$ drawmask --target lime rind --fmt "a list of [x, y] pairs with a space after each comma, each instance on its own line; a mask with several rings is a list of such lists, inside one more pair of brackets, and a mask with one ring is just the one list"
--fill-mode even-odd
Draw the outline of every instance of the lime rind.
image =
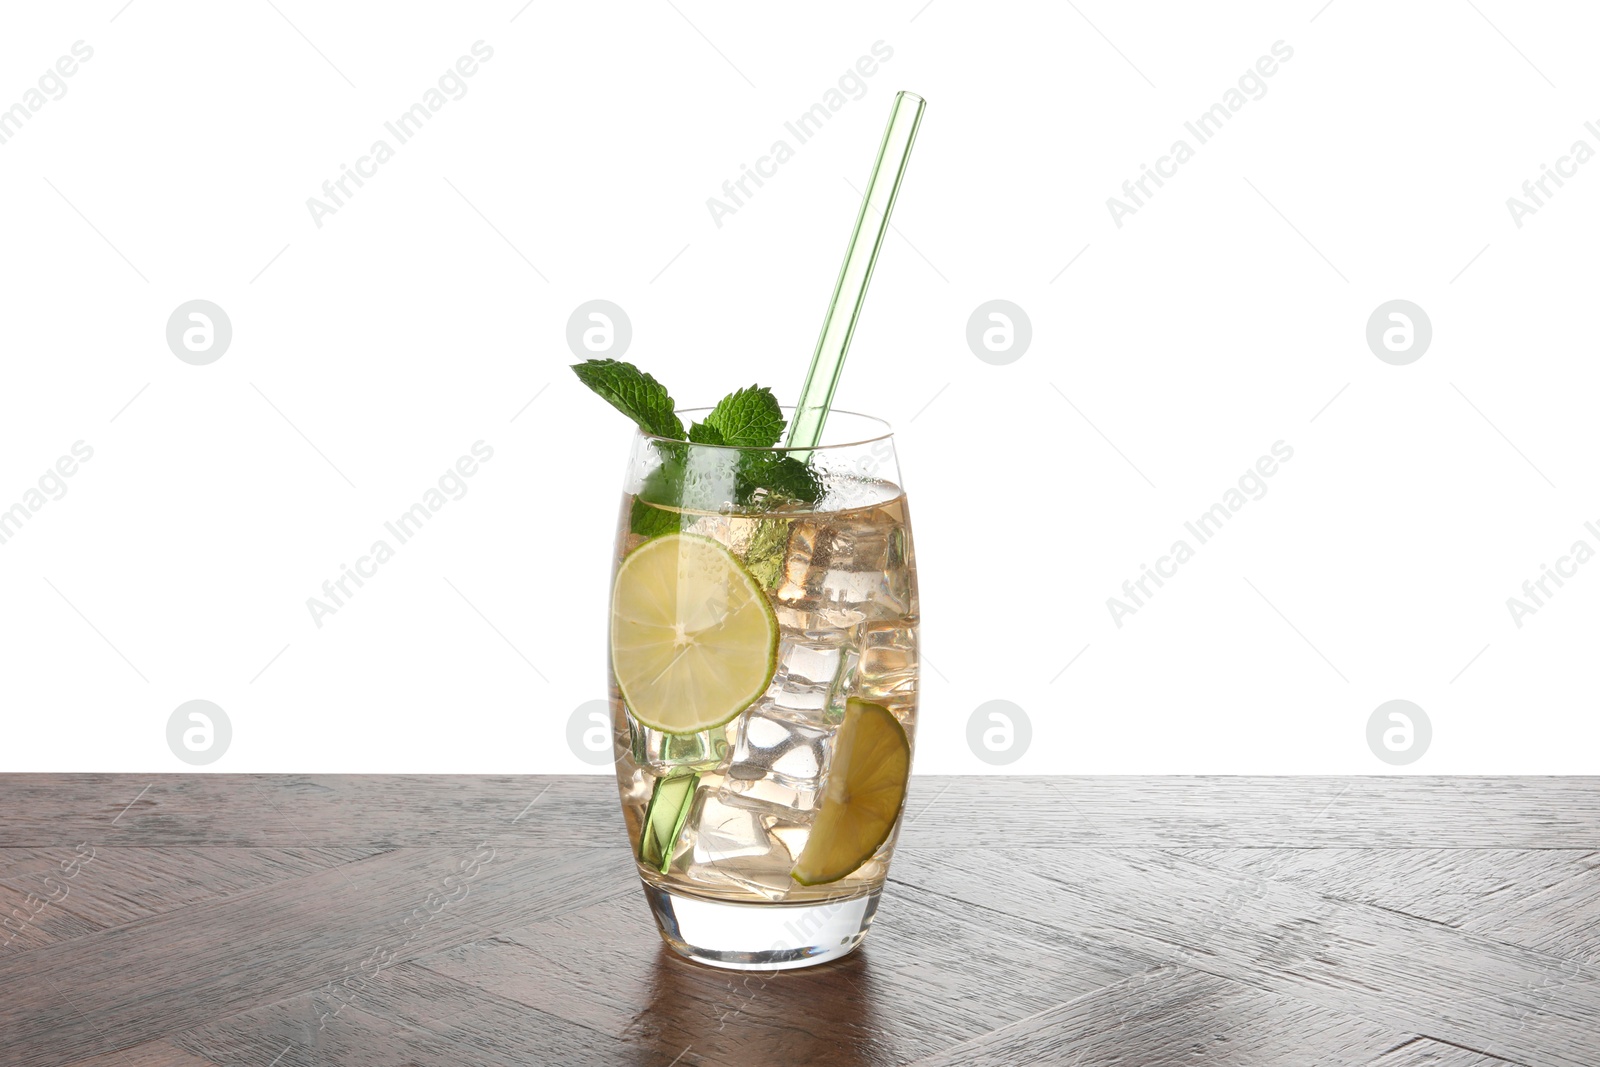
[[[904, 807], [910, 768], [910, 741], [903, 724], [884, 706], [855, 699], [848, 700], [845, 721], [840, 728], [823, 800], [806, 843], [790, 875], [799, 885], [814, 886], [840, 881], [867, 863], [893, 835]], [[826, 855], [841, 848], [851, 829], [852, 815], [881, 822], [881, 832], [865, 840], [840, 860]], [[873, 795], [892, 788], [897, 790], [892, 813], [874, 807], [889, 807], [872, 803]], [[872, 782], [872, 776], [892, 769], [891, 762], [903, 764], [903, 770], [881, 782]], [[868, 785], [865, 798], [858, 798], [851, 790], [851, 781]], [[834, 774], [843, 772], [844, 780], [835, 782]]]

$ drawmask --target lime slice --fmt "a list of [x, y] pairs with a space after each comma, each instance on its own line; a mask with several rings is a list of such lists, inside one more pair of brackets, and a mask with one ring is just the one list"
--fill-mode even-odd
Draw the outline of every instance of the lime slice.
[[904, 800], [910, 767], [910, 743], [904, 729], [894, 715], [881, 705], [850, 699], [838, 733], [821, 807], [791, 877], [807, 886], [831, 883], [847, 876], [868, 861], [891, 835]]
[[613, 670], [627, 706], [641, 724], [671, 734], [690, 734], [725, 724], [757, 700], [767, 689], [775, 671], [778, 630], [776, 618], [760, 585], [729, 550], [711, 539], [674, 533], [656, 537], [641, 544], [624, 559], [616, 575], [612, 603], [611, 646]]
[[642, 862], [665, 873], [671, 863], [673, 849], [687, 818], [698, 780], [698, 774], [691, 773], [656, 780], [645, 816], [640, 839], [639, 857]]

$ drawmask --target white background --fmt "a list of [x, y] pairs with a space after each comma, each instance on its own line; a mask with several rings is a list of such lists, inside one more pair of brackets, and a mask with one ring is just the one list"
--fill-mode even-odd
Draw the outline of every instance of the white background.
[[[898, 431], [917, 532], [927, 661], [917, 769], [923, 772], [1596, 772], [1596, 562], [1516, 627], [1505, 603], [1597, 521], [1593, 238], [1600, 162], [1589, 163], [1519, 228], [1505, 201], [1582, 138], [1600, 150], [1599, 19], [1587, 4], [309, 4], [302, 0], [9, 5], [0, 37], [0, 107], [11, 106], [78, 40], [95, 50], [0, 152], [4, 389], [0, 390], [0, 508], [22, 499], [74, 441], [95, 451], [67, 486], [0, 549], [0, 770], [185, 770], [166, 746], [166, 719], [180, 702], [205, 698], [227, 709], [232, 746], [213, 771], [571, 772], [589, 768], [567, 749], [567, 717], [601, 692], [610, 545], [629, 427], [567, 371], [566, 319], [582, 301], [616, 301], [632, 317], [629, 358], [666, 381], [680, 404], [707, 403], [754, 379], [793, 402], [894, 91], [911, 88], [930, 102], [836, 403], [887, 417]], [[451, 502], [336, 614], [314, 625], [306, 604], [478, 440], [495, 455]], [[1278, 440], [1295, 451], [1270, 482], [1136, 614], [1114, 623], [1106, 604]], [[319, 229], [305, 206], [479, 40], [494, 50], [466, 87]], [[985, 700], [1010, 700], [1032, 722], [1030, 751], [1004, 769], [979, 763], [965, 744], [967, 716]], [[1432, 320], [1432, 346], [1416, 363], [1393, 367], [1367, 349], [1366, 319], [1381, 302], [1417, 302]], [[203, 298], [230, 317], [234, 340], [222, 359], [194, 367], [173, 357], [164, 326], [178, 305]], [[1032, 320], [1032, 346], [1015, 363], [989, 365], [968, 348], [968, 316], [989, 299], [1018, 303]], [[1404, 697], [1427, 709], [1434, 740], [1403, 771], [1367, 749], [1367, 717]], [[796, 147], [783, 125], [817, 102], [878, 40], [894, 51], [821, 133]], [[1182, 126], [1221, 99], [1277, 40], [1294, 50], [1214, 140], [1199, 146]], [[1182, 136], [1196, 156], [1119, 228], [1105, 204]], [[784, 138], [796, 156], [718, 228], [707, 209], [722, 185]]]

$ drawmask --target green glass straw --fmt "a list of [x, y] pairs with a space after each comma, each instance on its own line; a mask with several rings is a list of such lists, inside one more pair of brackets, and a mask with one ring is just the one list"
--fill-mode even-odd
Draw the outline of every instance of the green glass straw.
[[864, 299], [875, 261], [889, 225], [889, 218], [909, 157], [926, 102], [914, 93], [902, 91], [897, 95], [837, 281], [802, 392], [789, 429], [786, 447], [809, 450], [819, 441]]

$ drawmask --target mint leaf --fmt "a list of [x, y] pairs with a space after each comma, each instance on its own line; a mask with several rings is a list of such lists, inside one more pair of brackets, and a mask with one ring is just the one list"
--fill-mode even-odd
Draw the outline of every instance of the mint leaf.
[[630, 520], [632, 532], [647, 536], [676, 531], [685, 520], [675, 511], [666, 511], [662, 508], [683, 509], [688, 512], [718, 512], [739, 496], [739, 465], [745, 453], [719, 449], [694, 449], [688, 444], [672, 441], [655, 441], [650, 444], [662, 461], [644, 477], [637, 494]]
[[[646, 432], [665, 439], [651, 442], [660, 461], [643, 480], [629, 515], [629, 526], [634, 534], [651, 537], [680, 530], [684, 519], [677, 509], [695, 512], [716, 512], [731, 504], [742, 507], [818, 500], [823, 488], [809, 465], [781, 452], [764, 451], [777, 443], [786, 425], [779, 406], [769, 389], [755, 385], [729, 394], [700, 422], [693, 423], [686, 436], [664, 386], [626, 362], [608, 360], [590, 360], [572, 368], [584, 383], [634, 420]], [[716, 448], [692, 449], [691, 445], [720, 446]]]
[[683, 447], [656, 441], [655, 446], [663, 462], [646, 476], [634, 500], [630, 517], [630, 528], [633, 533], [648, 537], [680, 531], [682, 517], [678, 512], [650, 506], [656, 504], [671, 508], [682, 507], [686, 466]]
[[756, 524], [744, 556], [745, 566], [769, 593], [776, 590], [782, 578], [786, 561], [790, 523], [781, 520], [763, 519]]
[[792, 456], [775, 453], [751, 452], [742, 454], [736, 476], [736, 493], [739, 505], [747, 505], [754, 502], [787, 500], [808, 503], [814, 502], [821, 496], [822, 488], [818, 478], [808, 465]]
[[649, 538], [665, 534], [679, 533], [681, 526], [682, 515], [678, 512], [652, 506], [642, 498], [635, 497], [630, 518], [630, 528], [633, 533]]
[[663, 461], [646, 476], [634, 500], [629, 520], [631, 532], [647, 537], [679, 532], [684, 517], [675, 509], [715, 512], [731, 501], [741, 507], [789, 502], [814, 503], [822, 494], [821, 483], [810, 467], [792, 456], [762, 451], [713, 453], [705, 451], [695, 452], [691, 463], [688, 446], [660, 440], [654, 443]]
[[727, 443], [720, 432], [715, 428], [703, 422], [696, 422], [689, 427], [688, 438], [690, 443], [721, 446]]
[[666, 388], [650, 375], [625, 362], [608, 359], [592, 359], [571, 367], [582, 382], [635, 422], [647, 433], [681, 440], [685, 436], [682, 424], [675, 412], [674, 403]]
[[721, 441], [708, 442], [743, 448], [767, 448], [776, 445], [786, 424], [780, 406], [769, 389], [754, 385], [724, 397], [697, 427], [704, 427], [720, 435]]

